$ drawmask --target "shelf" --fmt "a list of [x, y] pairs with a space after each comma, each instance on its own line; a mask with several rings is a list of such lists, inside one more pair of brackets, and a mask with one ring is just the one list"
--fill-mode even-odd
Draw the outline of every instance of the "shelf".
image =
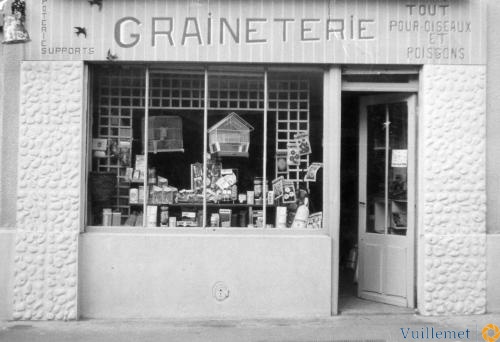
[[[230, 207], [239, 208], [260, 207], [264, 206], [261, 204], [251, 204], [231, 203], [206, 203], [207, 207]], [[146, 204], [153, 206], [159, 206], [182, 207], [202, 207], [204, 203], [200, 202], [179, 202], [181, 203], [166, 204], [168, 203], [160, 204]], [[143, 203], [129, 203], [129, 205], [134, 206], [143, 206]], [[266, 204], [266, 207], [275, 207], [275, 204]]]
[[139, 184], [143, 184], [144, 183], [144, 179], [140, 180], [132, 180], [128, 179], [130, 180], [126, 180], [126, 182], [131, 183]]
[[161, 153], [178, 152], [184, 152], [184, 151], [183, 147], [182, 149], [159, 149], [156, 151], [148, 149], [148, 153], [152, 153], [154, 154]]

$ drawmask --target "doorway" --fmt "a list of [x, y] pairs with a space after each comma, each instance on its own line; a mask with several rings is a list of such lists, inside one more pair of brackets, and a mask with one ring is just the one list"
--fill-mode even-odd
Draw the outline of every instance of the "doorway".
[[376, 313], [400, 313], [411, 312], [414, 305], [414, 262], [415, 154], [415, 124], [416, 94], [394, 94], [371, 92], [342, 92], [341, 201], [339, 267], [339, 310], [341, 314]]

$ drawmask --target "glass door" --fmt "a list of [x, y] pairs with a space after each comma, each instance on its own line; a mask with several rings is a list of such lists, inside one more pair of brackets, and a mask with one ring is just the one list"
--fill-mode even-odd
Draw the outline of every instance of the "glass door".
[[413, 238], [412, 227], [414, 219], [413, 201], [414, 195], [414, 126], [415, 96], [399, 95], [378, 95], [361, 98], [360, 105], [359, 216], [359, 280], [358, 293], [359, 297], [402, 306], [413, 306]]

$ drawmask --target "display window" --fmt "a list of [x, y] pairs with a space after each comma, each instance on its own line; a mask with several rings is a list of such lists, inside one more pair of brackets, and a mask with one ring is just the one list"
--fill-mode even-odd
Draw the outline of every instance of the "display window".
[[311, 230], [323, 228], [323, 107], [323, 72], [246, 66], [194, 66], [97, 64], [90, 66], [90, 123], [87, 222], [89, 226], [110, 226], [178, 228], [245, 228]]

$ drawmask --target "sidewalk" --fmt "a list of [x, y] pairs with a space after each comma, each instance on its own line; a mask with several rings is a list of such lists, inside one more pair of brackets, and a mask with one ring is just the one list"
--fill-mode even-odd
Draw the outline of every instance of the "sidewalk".
[[[347, 315], [317, 319], [283, 320], [182, 320], [154, 321], [149, 320], [117, 321], [85, 320], [73, 322], [45, 322], [23, 321], [0, 322], [0, 342], [58, 342], [62, 341], [77, 342], [98, 342], [126, 342], [189, 341], [297, 341], [303, 342], [378, 341], [414, 341], [433, 340], [429, 334], [434, 333], [434, 338], [439, 331], [450, 333], [463, 333], [452, 338], [445, 338], [441, 335], [440, 341], [484, 341], [481, 335], [481, 330], [486, 324], [493, 323], [500, 326], [500, 314], [492, 314], [473, 316], [449, 317], [425, 317], [412, 314], [398, 315], [381, 314], [377, 315]], [[419, 334], [418, 339], [411, 337], [411, 330]], [[405, 340], [401, 331], [410, 332]], [[469, 339], [465, 338], [465, 332], [468, 328]]]

